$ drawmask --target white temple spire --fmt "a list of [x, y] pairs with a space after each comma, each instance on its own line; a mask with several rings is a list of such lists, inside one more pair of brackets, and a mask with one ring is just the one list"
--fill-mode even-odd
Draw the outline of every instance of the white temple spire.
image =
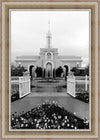
[[48, 22], [48, 31], [50, 31], [50, 19]]
[[50, 48], [51, 48], [51, 38], [52, 38], [50, 30], [50, 19], [48, 22], [48, 27], [47, 40], [47, 47]]

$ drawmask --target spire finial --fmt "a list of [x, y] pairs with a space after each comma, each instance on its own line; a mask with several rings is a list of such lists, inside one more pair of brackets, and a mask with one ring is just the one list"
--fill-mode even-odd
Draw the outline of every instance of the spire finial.
[[48, 20], [48, 29], [50, 32], [50, 20]]

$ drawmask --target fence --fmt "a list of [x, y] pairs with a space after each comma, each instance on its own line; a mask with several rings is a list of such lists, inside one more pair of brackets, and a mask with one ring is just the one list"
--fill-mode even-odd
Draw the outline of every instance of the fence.
[[19, 98], [21, 98], [30, 93], [30, 76], [25, 76], [21, 77], [11, 77], [11, 92], [12, 96], [14, 94], [19, 94]]
[[67, 76], [67, 93], [71, 94], [73, 97], [76, 97], [76, 93], [81, 93], [83, 91], [88, 91], [89, 93], [89, 76], [74, 76], [70, 75], [72, 76]]

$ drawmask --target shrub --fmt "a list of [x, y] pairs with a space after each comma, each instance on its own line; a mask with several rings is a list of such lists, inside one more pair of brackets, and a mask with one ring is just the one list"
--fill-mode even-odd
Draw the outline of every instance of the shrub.
[[73, 114], [69, 112], [62, 107], [57, 104], [57, 103], [53, 101], [52, 103], [48, 102], [44, 103], [33, 109], [25, 113], [23, 113], [20, 115], [16, 114], [12, 114], [11, 119], [11, 128], [14, 129], [89, 129], [89, 122], [85, 119], [83, 120], [77, 117]]

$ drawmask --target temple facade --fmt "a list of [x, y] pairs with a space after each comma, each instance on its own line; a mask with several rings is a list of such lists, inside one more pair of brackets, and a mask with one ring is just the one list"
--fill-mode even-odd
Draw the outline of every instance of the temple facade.
[[20, 64], [26, 68], [28, 72], [32, 71], [33, 78], [34, 77], [36, 77], [36, 75], [35, 71], [36, 67], [41, 67], [42, 69], [42, 76], [47, 77], [51, 77], [51, 78], [56, 76], [56, 70], [58, 67], [62, 67], [63, 69], [63, 76], [66, 75], [66, 72], [69, 72], [71, 68], [76, 67], [76, 66], [81, 67], [82, 60], [81, 57], [77, 56], [63, 56], [59, 55], [58, 50], [57, 48], [53, 48], [51, 43], [52, 37], [52, 33], [51, 35], [50, 29], [49, 29], [46, 36], [47, 42], [47, 46], [44, 48], [40, 48], [40, 54], [37, 56], [24, 56], [16, 57], [16, 64], [18, 65]]

